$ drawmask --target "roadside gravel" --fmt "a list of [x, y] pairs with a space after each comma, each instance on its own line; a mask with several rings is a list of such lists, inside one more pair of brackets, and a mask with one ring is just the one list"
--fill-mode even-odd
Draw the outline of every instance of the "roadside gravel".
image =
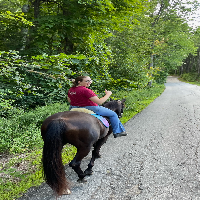
[[[101, 152], [102, 158], [95, 161], [94, 171], [93, 175], [87, 178], [87, 183], [78, 183], [76, 174], [70, 167], [66, 166], [66, 176], [72, 182], [71, 195], [64, 195], [58, 200], [154, 200], [200, 200], [200, 105], [200, 87], [178, 81], [177, 77], [168, 77], [166, 85], [166, 89], [161, 96], [154, 101], [149, 106], [126, 123], [125, 126], [128, 136], [117, 138], [110, 136], [106, 144], [102, 147]], [[56, 200], [50, 188], [46, 184], [42, 184], [40, 187], [32, 188], [22, 197], [17, 200]], [[85, 169], [91, 156], [90, 154], [82, 161], [82, 168]]]

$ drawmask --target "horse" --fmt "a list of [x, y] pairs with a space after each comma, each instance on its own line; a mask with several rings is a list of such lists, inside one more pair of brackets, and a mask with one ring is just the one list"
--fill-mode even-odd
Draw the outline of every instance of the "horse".
[[[64, 194], [70, 194], [70, 184], [65, 175], [64, 165], [62, 163], [62, 150], [64, 145], [68, 143], [76, 147], [77, 148], [77, 152], [75, 156], [69, 165], [77, 174], [79, 178], [78, 181], [85, 182], [84, 177], [92, 174], [92, 168], [94, 164], [95, 159], [102, 157], [99, 153], [101, 147], [106, 141], [108, 137], [112, 132], [112, 128], [110, 125], [107, 129], [100, 120], [93, 116], [89, 114], [81, 112], [73, 111], [66, 111], [54, 114], [45, 119], [42, 124], [41, 129], [41, 135], [44, 142], [43, 151], [42, 161], [44, 178], [46, 182], [52, 189], [56, 195], [56, 196], [60, 196]], [[121, 100], [112, 100], [103, 104], [103, 106], [112, 110], [116, 112], [119, 118], [123, 112], [124, 105], [125, 99]], [[80, 167], [82, 159], [87, 156], [90, 151], [93, 146], [92, 156], [87, 169], [83, 172]]]

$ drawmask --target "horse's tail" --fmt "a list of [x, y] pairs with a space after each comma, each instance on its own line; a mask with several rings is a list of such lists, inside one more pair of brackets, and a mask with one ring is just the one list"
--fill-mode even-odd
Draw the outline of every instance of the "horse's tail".
[[63, 135], [66, 130], [66, 126], [62, 120], [53, 120], [47, 127], [44, 141], [43, 154], [42, 163], [43, 161], [43, 166], [44, 178], [46, 182], [52, 189], [56, 194], [58, 196], [62, 195], [63, 193], [69, 189], [69, 184], [65, 177], [65, 172], [64, 167], [62, 163], [62, 157], [63, 139]]

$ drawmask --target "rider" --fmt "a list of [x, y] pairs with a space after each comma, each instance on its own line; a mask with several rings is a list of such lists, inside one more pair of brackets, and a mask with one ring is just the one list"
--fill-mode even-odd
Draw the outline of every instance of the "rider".
[[122, 136], [126, 136], [127, 134], [125, 131], [125, 129], [119, 119], [116, 113], [113, 111], [109, 109], [99, 105], [103, 104], [110, 96], [113, 92], [105, 90], [105, 96], [101, 98], [98, 98], [96, 94], [90, 89], [88, 89], [88, 88], [92, 82], [91, 78], [88, 76], [78, 76], [73, 83], [73, 87], [70, 88], [68, 92], [68, 100], [70, 104], [70, 111], [72, 108], [83, 107], [90, 110], [91, 110], [97, 114], [108, 117], [110, 120], [111, 125], [113, 130], [114, 138], [116, 138]]

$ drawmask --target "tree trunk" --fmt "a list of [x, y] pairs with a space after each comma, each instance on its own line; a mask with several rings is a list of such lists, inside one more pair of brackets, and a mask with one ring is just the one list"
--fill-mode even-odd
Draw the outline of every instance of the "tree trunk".
[[[149, 68], [153, 67], [154, 63], [153, 65], [153, 54], [151, 54], [150, 59], [151, 57], [151, 61], [149, 67]], [[148, 83], [148, 86], [151, 87], [152, 85], [152, 81], [151, 79]], [[151, 75], [152, 75], [152, 74], [151, 73]]]
[[[23, 27], [21, 30], [21, 32], [23, 36], [22, 41], [22, 45], [20, 49], [21, 51], [25, 50], [26, 44], [27, 42], [28, 28]], [[23, 13], [28, 13], [30, 9], [29, 5], [23, 5], [22, 10]]]
[[187, 60], [186, 71], [186, 73], [189, 73], [190, 71], [190, 59], [191, 61], [190, 55]]
[[33, 2], [34, 10], [34, 19], [37, 19], [39, 17], [40, 11], [40, 0], [36, 0]]
[[72, 42], [66, 37], [65, 36], [65, 41], [64, 50], [66, 54], [72, 54], [73, 52], [74, 46]]

